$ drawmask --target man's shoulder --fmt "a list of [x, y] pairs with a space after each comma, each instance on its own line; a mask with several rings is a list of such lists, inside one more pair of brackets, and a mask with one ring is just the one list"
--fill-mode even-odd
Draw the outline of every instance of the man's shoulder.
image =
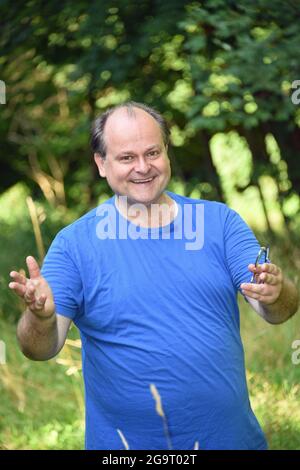
[[228, 205], [222, 202], [202, 199], [200, 198], [194, 198], [185, 196], [169, 191], [167, 191], [168, 195], [172, 198], [178, 203], [182, 205], [187, 204], [194, 204], [192, 205], [201, 204], [208, 208], [207, 209], [220, 211], [222, 212], [226, 212], [231, 210], [228, 206]]
[[79, 234], [86, 232], [86, 230], [91, 228], [97, 222], [97, 218], [99, 213], [99, 209], [103, 206], [111, 202], [113, 198], [111, 198], [104, 201], [99, 205], [95, 207], [59, 231], [58, 236], [69, 239], [74, 236], [78, 237]]

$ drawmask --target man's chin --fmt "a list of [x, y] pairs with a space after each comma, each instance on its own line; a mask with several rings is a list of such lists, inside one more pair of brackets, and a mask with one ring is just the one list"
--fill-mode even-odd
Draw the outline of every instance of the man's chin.
[[152, 204], [159, 203], [162, 193], [161, 193], [153, 195], [131, 194], [132, 193], [119, 195], [117, 196], [125, 198], [126, 196], [127, 204], [131, 205], [136, 204], [142, 204], [147, 207], [151, 205]]

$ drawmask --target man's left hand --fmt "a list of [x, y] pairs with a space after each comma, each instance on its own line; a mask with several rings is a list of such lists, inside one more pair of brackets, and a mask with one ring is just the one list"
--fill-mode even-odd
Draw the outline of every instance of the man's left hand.
[[270, 263], [264, 263], [264, 264], [256, 266], [253, 264], [249, 264], [248, 268], [255, 276], [256, 283], [243, 283], [240, 285], [243, 295], [256, 299], [260, 302], [264, 304], [269, 305], [275, 303], [279, 297], [282, 289], [283, 283], [283, 277], [281, 269], [277, 265]]

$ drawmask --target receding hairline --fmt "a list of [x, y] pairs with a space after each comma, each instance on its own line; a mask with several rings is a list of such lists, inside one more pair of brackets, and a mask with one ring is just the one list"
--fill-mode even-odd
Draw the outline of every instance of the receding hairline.
[[113, 109], [113, 110], [109, 115], [107, 118], [103, 131], [105, 132], [105, 129], [110, 120], [113, 116], [119, 112], [123, 113], [127, 112], [128, 117], [133, 119], [137, 119], [139, 113], [151, 118], [157, 125], [161, 132], [161, 128], [158, 122], [150, 113], [143, 109], [137, 106], [133, 105], [121, 105]]
[[103, 131], [103, 137], [105, 142], [106, 148], [107, 146], [107, 127], [110, 123], [109, 122], [112, 117], [119, 112], [122, 114], [126, 114], [130, 119], [134, 119], [134, 120], [138, 119], [138, 115], [141, 114], [147, 117], [151, 118], [151, 119], [155, 124], [156, 125], [161, 137], [162, 142], [164, 143], [164, 138], [163, 133], [161, 127], [156, 119], [148, 112], [143, 109], [133, 105], [123, 105], [125, 106], [120, 105], [120, 106], [113, 110], [113, 111], [108, 117], [105, 123], [105, 125]]

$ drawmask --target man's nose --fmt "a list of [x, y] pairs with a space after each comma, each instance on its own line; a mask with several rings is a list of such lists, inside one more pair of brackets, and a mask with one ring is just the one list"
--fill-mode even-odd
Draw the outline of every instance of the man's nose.
[[141, 157], [138, 159], [137, 160], [134, 168], [136, 172], [144, 174], [148, 173], [148, 172], [150, 168], [149, 162], [143, 157]]

